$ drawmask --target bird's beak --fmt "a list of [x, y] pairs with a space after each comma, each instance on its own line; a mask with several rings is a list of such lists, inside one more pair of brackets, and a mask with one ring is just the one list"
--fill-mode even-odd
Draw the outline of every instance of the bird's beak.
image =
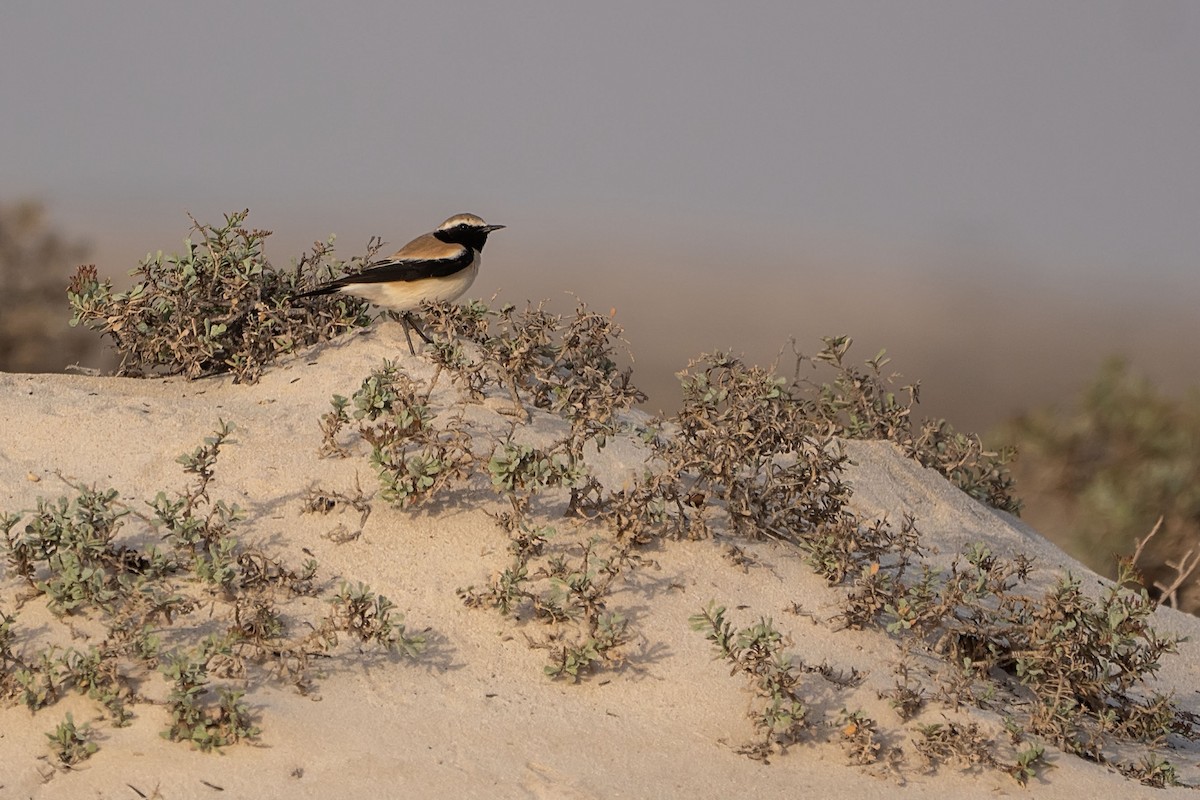
[[485, 225], [485, 231], [489, 233], [507, 227], [504, 225]]

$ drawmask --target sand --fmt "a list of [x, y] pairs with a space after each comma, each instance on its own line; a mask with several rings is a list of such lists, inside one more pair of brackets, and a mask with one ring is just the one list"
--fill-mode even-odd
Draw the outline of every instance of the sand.
[[[234, 440], [221, 454], [211, 495], [243, 506], [249, 515], [238, 531], [293, 564], [312, 553], [325, 581], [361, 580], [393, 600], [412, 629], [427, 631], [428, 649], [414, 659], [346, 646], [319, 668], [313, 692], [306, 696], [284, 683], [255, 680], [248, 697], [262, 731], [260, 739], [207, 754], [160, 738], [167, 714], [160, 705], [137, 704], [132, 725], [120, 729], [97, 720], [99, 752], [72, 770], [54, 768], [44, 735], [71, 709], [77, 721], [101, 718], [95, 703], [73, 695], [34, 715], [22, 706], [0, 709], [0, 798], [218, 798], [449, 797], [584, 798], [645, 797], [956, 797], [1001, 795], [1161, 797], [1188, 789], [1149, 789], [1107, 767], [1047, 749], [1053, 766], [1023, 790], [1004, 772], [944, 765], [931, 774], [910, 747], [901, 768], [849, 765], [840, 745], [823, 731], [763, 764], [736, 751], [753, 736], [746, 681], [713, 657], [711, 646], [687, 621], [712, 600], [726, 606], [740, 626], [770, 616], [805, 662], [865, 673], [862, 684], [843, 692], [814, 681], [813, 708], [832, 719], [844, 705], [879, 720], [886, 746], [905, 746], [904, 726], [878, 693], [893, 686], [898, 643], [880, 630], [839, 630], [834, 622], [844, 590], [827, 586], [792, 549], [768, 542], [737, 542], [749, 558], [732, 564], [724, 539], [670, 542], [651, 550], [654, 566], [641, 569], [614, 597], [638, 632], [624, 664], [570, 685], [543, 676], [546, 653], [527, 644], [538, 624], [516, 625], [495, 611], [465, 608], [455, 589], [481, 583], [507, 563], [507, 537], [486, 512], [497, 500], [487, 491], [457, 495], [454, 502], [416, 511], [395, 509], [377, 497], [359, 538], [337, 544], [326, 535], [338, 524], [357, 529], [357, 513], [303, 514], [303, 500], [312, 486], [349, 492], [358, 478], [368, 495], [377, 487], [360, 443], [351, 458], [321, 458], [318, 419], [335, 393], [349, 395], [383, 358], [395, 358], [415, 376], [429, 376], [428, 363], [403, 353], [398, 325], [388, 323], [314, 348], [269, 369], [257, 385], [237, 385], [225, 378], [144, 380], [53, 375], [0, 375], [0, 510], [19, 512], [70, 491], [63, 479], [117, 488], [131, 506], [186, 482], [175, 457], [196, 447], [221, 419], [237, 424]], [[847, 442], [855, 512], [896, 522], [913, 512], [940, 565], [970, 542], [983, 541], [997, 553], [1024, 552], [1036, 558], [1035, 581], [1070, 570], [1095, 589], [1102, 581], [1016, 519], [980, 505], [888, 444]], [[1163, 608], [1156, 613], [1159, 628], [1193, 638], [1165, 662], [1161, 680], [1187, 711], [1200, 711], [1195, 688], [1200, 681], [1200, 621]], [[920, 721], [973, 720], [998, 741], [1005, 739], [999, 714], [928, 704]], [[619, 441], [601, 454], [611, 475], [637, 468], [639, 450], [634, 441]], [[1186, 782], [1200, 782], [1196, 747], [1165, 752]], [[501, 419], [486, 406], [475, 413], [481, 424]], [[533, 425], [553, 431], [556, 422], [535, 413]], [[21, 611], [36, 615], [39, 599]]]

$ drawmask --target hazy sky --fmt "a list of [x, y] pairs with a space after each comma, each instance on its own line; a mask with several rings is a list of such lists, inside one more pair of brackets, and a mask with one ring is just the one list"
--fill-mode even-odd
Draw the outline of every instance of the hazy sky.
[[301, 243], [331, 232], [379, 233], [398, 243], [459, 209], [508, 223], [510, 241], [556, 233], [671, 245], [682, 237], [732, 253], [746, 235], [785, 266], [788, 255], [773, 248], [812, 240], [996, 248], [1033, 262], [1068, 269], [1192, 271], [1200, 248], [1200, 5], [1187, 2], [676, 2], [334, 3], [309, 1], [173, 3], [6, 0], [0, 14], [0, 200], [33, 194], [46, 198], [56, 219], [93, 236], [110, 224], [149, 231], [165, 224], [182, 237], [186, 210], [206, 215], [249, 205], [263, 227], [291, 228]]

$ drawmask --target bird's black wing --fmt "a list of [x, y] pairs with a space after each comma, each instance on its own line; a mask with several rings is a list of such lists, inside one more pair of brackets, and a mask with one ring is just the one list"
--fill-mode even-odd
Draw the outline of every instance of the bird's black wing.
[[430, 278], [440, 278], [447, 277], [469, 267], [475, 258], [470, 248], [459, 246], [451, 256], [432, 258], [391, 258], [373, 263], [362, 271], [333, 280], [313, 290], [295, 295], [298, 298], [330, 294], [351, 284], [380, 283], [399, 281], [408, 282]]
[[468, 247], [461, 247], [454, 257], [432, 258], [428, 259], [412, 258], [388, 259], [374, 263], [359, 273], [343, 277], [338, 281], [343, 285], [362, 283], [379, 283], [397, 281], [412, 281], [430, 278], [440, 278], [447, 277], [469, 267], [474, 259], [474, 253]]

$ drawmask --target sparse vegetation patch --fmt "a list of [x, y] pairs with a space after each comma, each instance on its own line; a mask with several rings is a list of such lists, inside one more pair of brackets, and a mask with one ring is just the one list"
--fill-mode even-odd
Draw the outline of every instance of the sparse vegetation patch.
[[[307, 693], [312, 687], [311, 658], [337, 655], [342, 633], [360, 641], [369, 652], [417, 657], [424, 645], [423, 635], [409, 631], [389, 600], [360, 584], [344, 584], [334, 593], [324, 588], [315, 559], [295, 568], [238, 538], [241, 509], [210, 496], [219, 454], [233, 442], [234, 426], [224, 422], [201, 445], [178, 459], [191, 481], [180, 491], [159, 493], [140, 508], [123, 503], [117, 490], [69, 484], [70, 493], [53, 500], [39, 497], [36, 510], [1, 515], [7, 576], [23, 583], [25, 591], [8, 597], [15, 610], [0, 615], [0, 697], [38, 711], [73, 691], [94, 699], [114, 726], [124, 725], [155, 699], [154, 677], [162, 678], [167, 722], [162, 736], [209, 750], [260, 736], [259, 722], [245, 699], [256, 683], [274, 676]], [[96, 643], [82, 649], [18, 637], [21, 607], [41, 600], [65, 631], [84, 632]], [[73, 764], [93, 754], [97, 744], [69, 717], [50, 737], [63, 764]], [[312, 619], [299, 599], [326, 596], [330, 613]]]

